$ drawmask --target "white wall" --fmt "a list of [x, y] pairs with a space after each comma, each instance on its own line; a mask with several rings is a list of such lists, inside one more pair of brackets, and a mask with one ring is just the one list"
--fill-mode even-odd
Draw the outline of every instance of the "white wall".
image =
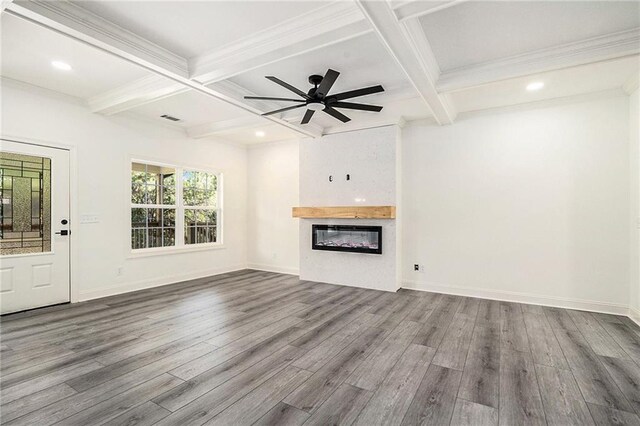
[[248, 265], [252, 268], [297, 274], [299, 270], [298, 228], [298, 220], [291, 217], [291, 208], [298, 205], [299, 167], [299, 141], [289, 141], [253, 146], [248, 149], [248, 187], [249, 191], [248, 210]]
[[[429, 290], [623, 312], [629, 297], [629, 234], [630, 206], [628, 97], [621, 96], [597, 101], [463, 119], [450, 126], [408, 126], [403, 132], [404, 275], [406, 286]], [[414, 262], [425, 265], [424, 273], [412, 272]]]
[[629, 128], [631, 176], [630, 183], [631, 204], [630, 225], [631, 230], [630, 259], [631, 268], [630, 287], [630, 306], [632, 316], [640, 323], [640, 121], [640, 89], [636, 89], [630, 96], [629, 107]]
[[[246, 205], [247, 201], [246, 180], [246, 150], [240, 147], [209, 141], [190, 140], [181, 133], [161, 126], [153, 126], [123, 117], [106, 117], [92, 113], [80, 103], [47, 92], [4, 81], [2, 88], [2, 135], [17, 138], [33, 139], [71, 145], [77, 148], [78, 194], [71, 194], [78, 202], [78, 214], [99, 214], [101, 223], [89, 224], [72, 224], [73, 234], [72, 244], [77, 248], [75, 283], [79, 288], [81, 299], [97, 297], [246, 267]], [[129, 179], [128, 169], [130, 156], [216, 169], [224, 172], [224, 249], [212, 250], [139, 258], [128, 258], [130, 241], [128, 203], [125, 194]], [[123, 276], [117, 276], [118, 267], [123, 267]]]
[[[399, 132], [396, 126], [384, 127], [331, 135], [316, 139], [304, 139], [300, 141], [300, 206], [398, 205], [397, 183], [400, 179]], [[300, 279], [391, 291], [396, 291], [401, 285], [398, 272], [399, 254], [399, 234], [396, 225], [400, 220], [337, 219], [300, 219]], [[377, 226], [382, 226], [382, 255], [312, 250], [311, 224], [323, 224]], [[334, 180], [329, 181], [330, 174]], [[348, 173], [351, 179], [346, 179]]]
[[[460, 119], [455, 125], [440, 127], [411, 125], [402, 131], [403, 251], [402, 269], [405, 286], [442, 291], [608, 310], [627, 305], [630, 293], [637, 309], [640, 304], [640, 284], [633, 259], [638, 260], [637, 227], [632, 215], [638, 211], [638, 90], [631, 98], [621, 97], [541, 109]], [[101, 223], [75, 226], [73, 242], [78, 248], [76, 280], [83, 298], [96, 297], [218, 272], [252, 266], [294, 273], [298, 268], [299, 241], [297, 220], [291, 218], [290, 207], [298, 204], [299, 146], [297, 141], [246, 149], [216, 142], [191, 140], [178, 132], [123, 117], [106, 117], [90, 113], [84, 106], [43, 91], [27, 90], [13, 83], [2, 86], [2, 135], [68, 144], [77, 148], [79, 214], [100, 214]], [[128, 201], [121, 197], [128, 183], [127, 167], [130, 156], [151, 157], [158, 161], [177, 162], [220, 169], [225, 175], [225, 249], [128, 259]], [[413, 263], [424, 264], [425, 273], [413, 273]], [[125, 274], [116, 276], [121, 265]], [[630, 134], [636, 141], [629, 145]]]

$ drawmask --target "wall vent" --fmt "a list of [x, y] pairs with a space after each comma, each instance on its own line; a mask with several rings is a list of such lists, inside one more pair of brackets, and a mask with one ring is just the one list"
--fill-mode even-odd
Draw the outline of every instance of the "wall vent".
[[162, 115], [160, 117], [168, 120], [176, 122], [181, 120], [180, 119], [166, 114]]

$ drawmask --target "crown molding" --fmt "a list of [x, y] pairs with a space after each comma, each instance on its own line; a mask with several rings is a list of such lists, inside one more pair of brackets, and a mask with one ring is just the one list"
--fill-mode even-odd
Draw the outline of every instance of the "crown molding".
[[[457, 119], [458, 122], [479, 117], [503, 114], [540, 109], [558, 106], [574, 104], [599, 100], [626, 96], [625, 92], [620, 88], [568, 96], [548, 99], [530, 102], [516, 104], [468, 111], [459, 112]], [[430, 117], [407, 122], [407, 126], [437, 126], [437, 123]]]
[[85, 100], [81, 98], [40, 86], [3, 76], [0, 76], [0, 93], [3, 87], [14, 87], [25, 91], [37, 93], [49, 97], [61, 100], [65, 102], [81, 106], [85, 109], [87, 106]]
[[165, 49], [66, 0], [49, 1], [37, 0], [16, 0], [7, 5], [6, 12], [34, 22], [93, 45], [112, 53], [116, 50], [118, 55], [127, 59], [135, 59], [135, 62], [144, 62], [147, 68], [160, 68], [184, 77], [188, 77], [188, 65], [187, 60]]
[[401, 2], [399, 5], [395, 5], [394, 10], [397, 20], [401, 22], [405, 20], [417, 18], [455, 6], [469, 0], [448, 0], [436, 2], [434, 1], [428, 1], [414, 0], [412, 1]]
[[358, 5], [378, 36], [380, 40], [403, 71], [431, 111], [437, 122], [441, 124], [451, 124], [455, 117], [455, 112], [446, 98], [440, 96], [435, 87], [435, 81], [432, 77], [439, 74], [439, 70], [434, 68], [435, 59], [430, 58], [427, 53], [422, 51], [428, 44], [418, 22], [407, 24], [408, 20], [401, 23], [396, 19], [396, 15], [387, 2], [374, 2], [362, 0], [356, 0]]
[[91, 112], [111, 115], [138, 107], [161, 99], [170, 96], [188, 91], [189, 89], [180, 83], [168, 80], [166, 78], [156, 75], [151, 75], [92, 97], [86, 100]]
[[443, 72], [436, 84], [438, 92], [453, 92], [479, 86], [501, 80], [554, 70], [633, 55], [640, 53], [640, 28], [633, 29], [539, 50], [506, 58]]
[[366, 120], [362, 120], [351, 122], [333, 127], [328, 127], [324, 129], [324, 135], [329, 135], [356, 131], [391, 126], [396, 126], [403, 128], [407, 123], [403, 116], [397, 117], [390, 117], [374, 118]]
[[236, 129], [257, 127], [263, 125], [263, 121], [256, 117], [250, 116], [227, 120], [207, 123], [202, 124], [189, 127], [186, 130], [187, 134], [190, 138], [199, 139], [209, 137], [218, 133]]

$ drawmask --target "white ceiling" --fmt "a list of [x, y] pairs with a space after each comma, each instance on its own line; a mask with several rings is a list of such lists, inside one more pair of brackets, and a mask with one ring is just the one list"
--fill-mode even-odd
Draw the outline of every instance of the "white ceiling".
[[[149, 75], [148, 71], [77, 41], [16, 17], [3, 13], [0, 17], [0, 27], [2, 55], [1, 68], [2, 76], [21, 81], [84, 99], [120, 86], [129, 82]], [[71, 65], [73, 69], [67, 72], [53, 69], [50, 63], [55, 60], [61, 60]]]
[[639, 27], [640, 23], [640, 1], [519, 1], [509, 2], [483, 1], [479, 2], [471, 1], [462, 3], [444, 10], [421, 17], [420, 22], [442, 71], [485, 62], [603, 35]]
[[[638, 72], [638, 57], [628, 57], [621, 59], [606, 61], [544, 73], [501, 81], [453, 93], [451, 96], [459, 112], [473, 111], [567, 97], [584, 94], [612, 90], [620, 87], [628, 80], [630, 75]], [[524, 89], [532, 81], [543, 82], [545, 86], [542, 90], [530, 92]]]
[[[148, 103], [129, 110], [133, 113], [142, 116], [159, 120], [166, 123], [185, 128], [211, 122], [228, 120], [252, 116], [251, 114], [238, 108], [232, 107], [223, 102], [195, 91], [187, 91], [182, 93], [153, 102]], [[160, 117], [165, 114], [181, 119], [177, 122], [173, 122]]]
[[283, 21], [311, 11], [323, 5], [321, 1], [149, 1], [97, 1], [93, 0], [72, 2], [126, 29], [133, 29], [135, 33], [181, 56], [188, 58], [203, 54], [209, 51], [278, 24]]
[[[290, 139], [305, 135], [317, 135], [427, 118], [440, 122], [454, 121], [456, 113], [531, 103], [592, 93], [620, 91], [622, 87], [635, 87], [640, 68], [640, 2], [586, 1], [495, 2], [491, 1], [395, 1], [390, 5], [383, 1], [182, 1], [77, 1], [55, 16], [55, 8], [65, 2], [50, 3], [46, 11], [35, 7], [28, 16], [41, 25], [15, 17], [25, 13], [21, 2], [10, 3], [2, 16], [2, 76], [61, 92], [85, 100], [96, 114], [121, 113], [175, 126], [190, 136], [248, 144]], [[246, 94], [296, 98], [294, 94], [263, 77], [271, 74], [305, 91], [311, 87], [307, 80], [310, 74], [324, 74], [329, 67], [341, 73], [331, 93], [382, 84], [386, 92], [348, 100], [384, 106], [380, 113], [341, 110], [353, 120], [346, 124], [318, 111], [309, 125], [299, 125], [304, 108], [272, 116], [272, 122], [259, 113], [290, 105], [285, 102], [257, 102], [242, 99]], [[192, 79], [163, 68], [163, 49], [153, 51], [153, 43], [171, 52], [169, 62], [181, 57]], [[76, 4], [129, 31], [123, 32], [88, 18], [64, 21], [76, 11]], [[74, 67], [70, 73], [52, 69], [51, 60], [62, 60]], [[544, 81], [545, 87], [536, 93], [524, 90], [530, 81]], [[145, 40], [129, 37], [131, 32], [151, 43], [132, 50], [126, 49]], [[159, 117], [165, 113], [182, 119], [174, 124]], [[155, 72], [147, 70], [149, 57], [157, 59]], [[266, 134], [260, 138], [255, 134], [258, 129]]]
[[[380, 44], [374, 34], [370, 33], [360, 37], [277, 62], [242, 74], [229, 79], [234, 83], [259, 96], [269, 96], [291, 98], [297, 98], [295, 94], [265, 78], [272, 75], [306, 92], [313, 87], [308, 81], [308, 77], [313, 74], [325, 75], [327, 69], [327, 65], [341, 73], [329, 93], [337, 93], [382, 84], [385, 89], [385, 93], [349, 99], [350, 102], [381, 105], [386, 109], [389, 101], [395, 98], [409, 99], [417, 97], [417, 92], [411, 87], [398, 66]], [[265, 112], [280, 107], [285, 107], [293, 104], [287, 102], [266, 104], [261, 102], [248, 101]], [[322, 114], [315, 114], [313, 121], [325, 126], [333, 126], [339, 123], [335, 118]], [[354, 120], [359, 116], [369, 118], [374, 113], [345, 110], [342, 112]], [[297, 117], [300, 122], [305, 109], [299, 109], [285, 113], [285, 117]], [[424, 106], [419, 110], [420, 115], [428, 115], [428, 108]], [[318, 122], [320, 116], [325, 119]]]

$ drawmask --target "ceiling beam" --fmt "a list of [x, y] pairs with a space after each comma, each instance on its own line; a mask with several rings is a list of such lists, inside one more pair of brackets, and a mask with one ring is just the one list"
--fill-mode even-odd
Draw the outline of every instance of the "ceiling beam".
[[211, 82], [223, 80], [237, 74], [275, 62], [335, 44], [367, 33], [371, 31], [358, 8], [352, 2], [333, 1], [318, 9], [313, 10], [305, 14], [291, 18], [271, 27], [250, 35], [211, 52], [201, 55], [190, 60], [191, 77], [202, 82]]
[[[336, 1], [303, 15], [285, 21], [277, 25], [248, 36], [233, 43], [189, 60], [190, 78], [202, 84], [207, 85], [227, 79], [243, 72], [339, 43], [372, 32], [355, 3]], [[106, 93], [89, 100], [90, 104], [100, 106], [95, 112], [109, 113], [113, 111], [120, 112], [153, 101], [143, 86], [135, 82], [117, 89], [118, 93], [126, 94], [126, 97], [112, 95], [115, 93]], [[148, 82], [157, 92], [160, 99], [170, 95], [172, 83], [158, 77], [155, 83]], [[106, 103], [107, 98], [112, 101], [111, 105]], [[163, 80], [166, 87], [161, 89]], [[117, 104], [122, 99], [123, 105]]]
[[419, 25], [417, 21], [407, 24], [408, 20], [401, 23], [397, 20], [396, 15], [387, 2], [379, 1], [356, 0], [358, 5], [384, 45], [395, 60], [431, 111], [434, 118], [439, 124], [451, 124], [455, 118], [456, 113], [448, 98], [439, 94], [436, 90], [435, 84], [440, 73], [432, 53], [424, 50], [428, 44], [421, 29], [417, 31]]
[[455, 6], [469, 0], [453, 0], [433, 1], [413, 0], [415, 1], [404, 2], [393, 9], [398, 20], [399, 21], [403, 21], [409, 19], [419, 18], [419, 17], [433, 13]]
[[0, 13], [4, 12], [5, 10], [8, 6], [14, 0], [1, 0], [0, 3]]
[[640, 27], [629, 30], [615, 33], [580, 41], [556, 46], [501, 59], [443, 72], [437, 82], [436, 87], [439, 92], [453, 92], [467, 89], [498, 81], [560, 69], [640, 54]]
[[[67, 1], [16, 0], [7, 7], [6, 12], [48, 28], [119, 57], [144, 68], [175, 83], [179, 83], [186, 87], [234, 106], [249, 113], [260, 116], [262, 112], [251, 106], [222, 94], [201, 83], [190, 79], [186, 63], [179, 57], [147, 41], [136, 35], [113, 24]], [[268, 116], [263, 118], [284, 126], [306, 136], [317, 137], [321, 135], [310, 129], [290, 123], [277, 117]]]
[[107, 115], [112, 115], [156, 101], [191, 90], [183, 84], [155, 74], [153, 74], [92, 97], [86, 100], [91, 112]]
[[[221, 121], [214, 121], [191, 127], [187, 129], [187, 133], [192, 137], [197, 138], [207, 137], [222, 132], [249, 127], [258, 127], [263, 123], [255, 117], [248, 117], [244, 119], [236, 119]], [[215, 89], [221, 93], [232, 98], [241, 99], [245, 96], [255, 96], [256, 94], [229, 80], [226, 80], [215, 83]], [[279, 103], [270, 101], [256, 100], [255, 104], [260, 110], [267, 111], [274, 110], [284, 107]], [[297, 114], [281, 113], [276, 116], [290, 123], [300, 123], [301, 117]], [[305, 127], [316, 134], [323, 135], [323, 129], [314, 123], [306, 123]]]

